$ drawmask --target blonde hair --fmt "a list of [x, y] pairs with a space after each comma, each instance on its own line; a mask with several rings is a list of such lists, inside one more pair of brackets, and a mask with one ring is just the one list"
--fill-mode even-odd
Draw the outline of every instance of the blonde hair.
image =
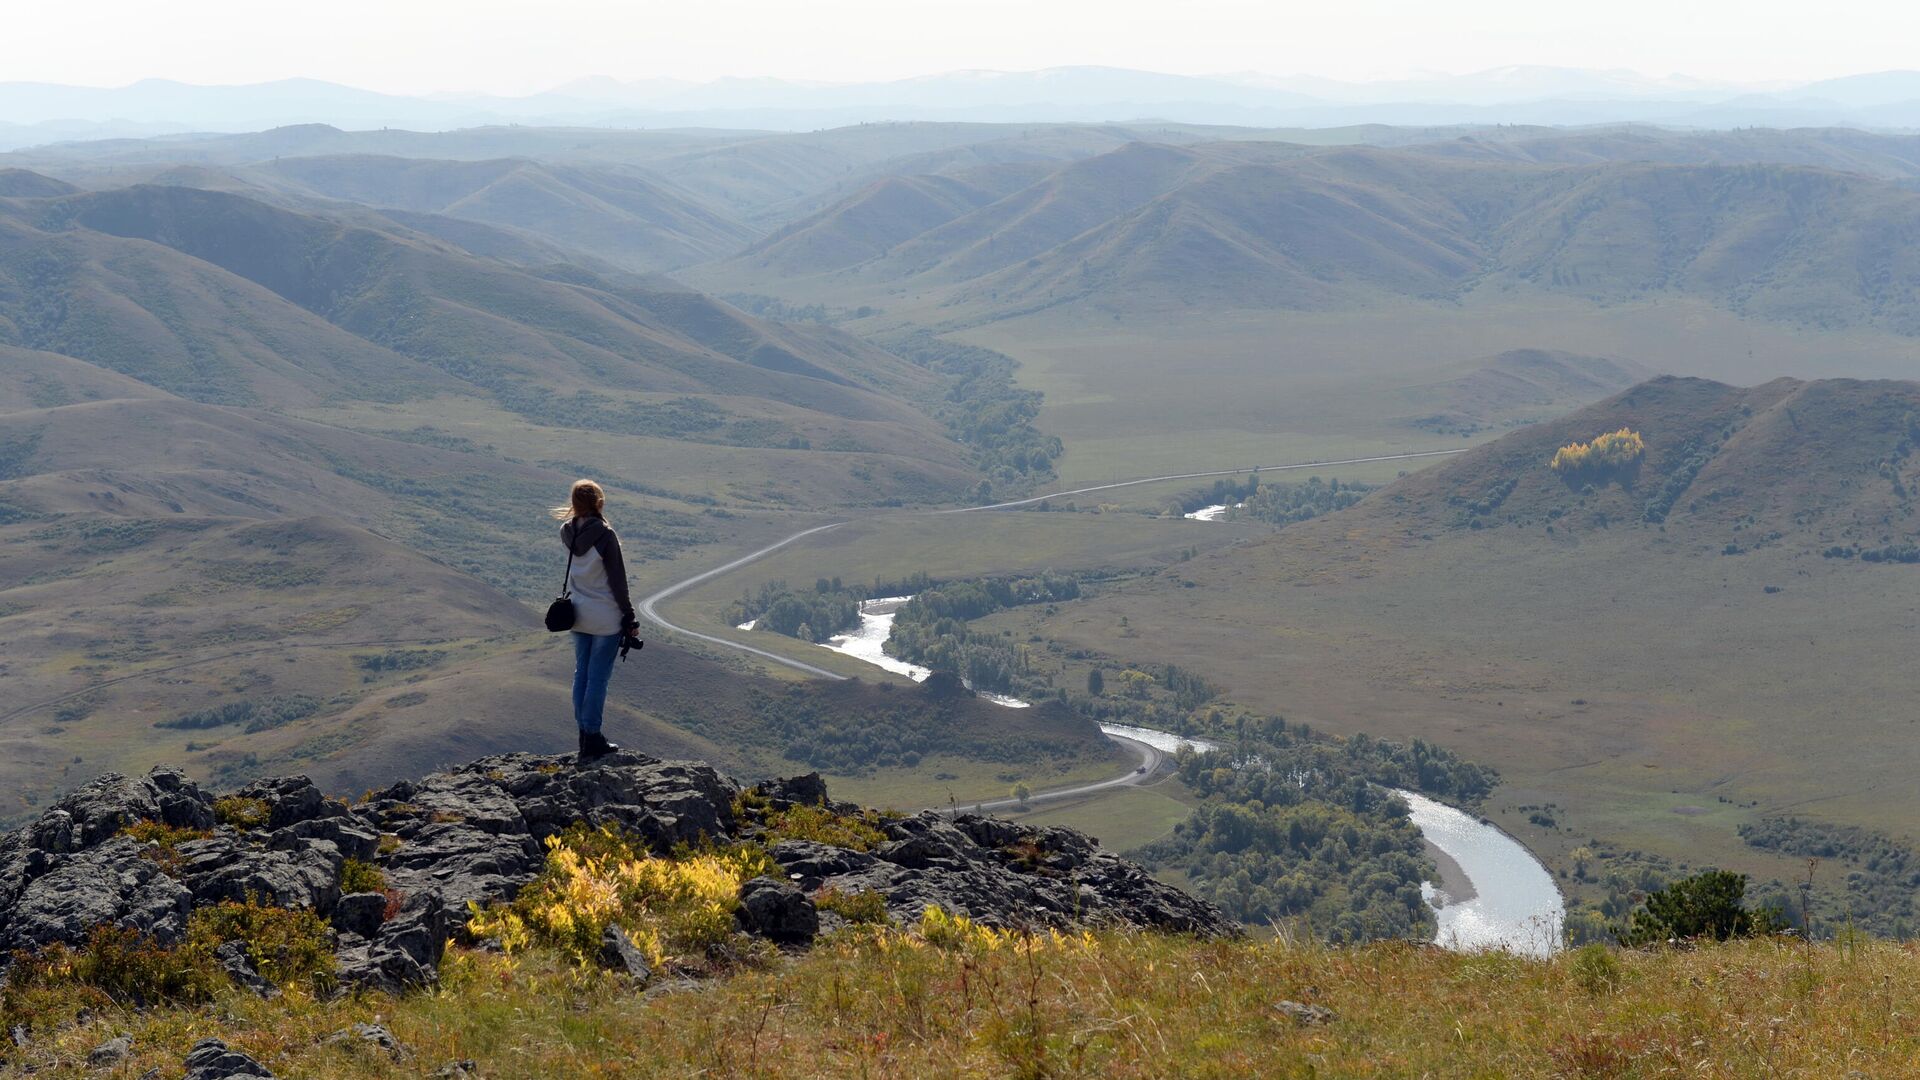
[[583, 478], [575, 481], [570, 490], [569, 502], [551, 509], [549, 513], [553, 518], [564, 521], [570, 518], [602, 517], [606, 499], [605, 492], [601, 485], [589, 479]]

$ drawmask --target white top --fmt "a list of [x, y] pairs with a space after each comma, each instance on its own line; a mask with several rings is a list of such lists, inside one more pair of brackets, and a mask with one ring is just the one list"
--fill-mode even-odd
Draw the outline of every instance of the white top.
[[568, 582], [575, 611], [574, 631], [597, 636], [617, 634], [621, 631], [622, 614], [610, 587], [605, 563], [596, 546], [574, 556], [568, 574]]

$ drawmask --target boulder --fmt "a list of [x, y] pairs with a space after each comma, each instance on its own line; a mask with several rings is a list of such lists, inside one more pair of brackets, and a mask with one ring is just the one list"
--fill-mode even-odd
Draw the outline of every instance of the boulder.
[[238, 797], [259, 800], [269, 807], [269, 818], [265, 827], [269, 829], [282, 829], [297, 823], [322, 816], [326, 810], [328, 800], [305, 775], [257, 780], [234, 792]]
[[807, 944], [813, 940], [819, 929], [818, 911], [808, 895], [790, 882], [770, 877], [757, 877], [742, 884], [736, 917], [742, 928], [754, 934], [782, 944]]
[[329, 840], [302, 840], [290, 851], [261, 846], [247, 835], [224, 829], [213, 838], [183, 842], [174, 848], [180, 859], [177, 876], [191, 890], [195, 904], [209, 904], [224, 901], [244, 902], [250, 899], [275, 906], [329, 912], [340, 895], [339, 880], [343, 857]]
[[796, 805], [818, 806], [828, 804], [829, 798], [826, 783], [817, 771], [800, 776], [764, 781], [754, 787], [756, 791], [780, 810]]
[[345, 933], [352, 933], [364, 938], [376, 937], [384, 921], [389, 899], [384, 893], [365, 892], [345, 895], [335, 905], [332, 915], [332, 924], [335, 929]]
[[295, 851], [305, 846], [306, 841], [321, 840], [332, 844], [342, 857], [370, 861], [377, 855], [380, 838], [378, 831], [356, 817], [344, 813], [337, 816], [325, 816], [299, 821], [271, 833], [266, 840], [267, 846], [276, 850]]
[[438, 896], [430, 893], [413, 899], [395, 919], [382, 925], [377, 935], [370, 939], [345, 934], [337, 954], [337, 973], [343, 988], [376, 990], [395, 994], [434, 984], [451, 924], [446, 908]]
[[96, 926], [120, 926], [140, 931], [168, 944], [182, 935], [193, 902], [190, 890], [162, 871], [160, 866], [143, 855], [143, 845], [123, 836], [76, 854], [50, 857], [45, 870], [26, 882], [0, 921], [0, 955], [55, 943], [82, 944]]
[[130, 1037], [123, 1034], [107, 1041], [89, 1051], [87, 1062], [90, 1069], [108, 1068], [123, 1061], [132, 1052], [132, 1041]]
[[604, 931], [596, 959], [600, 967], [627, 976], [642, 985], [652, 980], [653, 971], [649, 959], [631, 940], [625, 931], [617, 925], [611, 925]]
[[459, 911], [462, 924], [468, 903], [484, 904], [498, 900], [508, 900], [544, 866], [545, 852], [531, 834], [495, 834], [457, 822], [429, 822], [417, 828], [403, 829], [401, 846], [380, 861], [390, 886], [409, 896], [430, 893], [440, 896]]
[[878, 860], [871, 854], [811, 841], [782, 840], [770, 848], [771, 857], [794, 880], [809, 891], [817, 890], [824, 881], [831, 877], [858, 873], [874, 865]]
[[396, 1063], [412, 1055], [410, 1051], [387, 1029], [382, 1025], [366, 1023], [356, 1023], [352, 1027], [329, 1036], [327, 1042], [331, 1044], [368, 1048], [382, 1052]]
[[249, 1055], [232, 1049], [219, 1038], [208, 1038], [197, 1043], [185, 1057], [186, 1075], [184, 1080], [274, 1080], [273, 1073]]

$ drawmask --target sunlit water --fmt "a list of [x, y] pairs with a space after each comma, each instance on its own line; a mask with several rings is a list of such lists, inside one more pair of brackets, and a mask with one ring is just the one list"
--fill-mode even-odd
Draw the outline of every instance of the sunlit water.
[[[1550, 875], [1525, 847], [1498, 829], [1463, 812], [1410, 791], [1397, 792], [1409, 802], [1411, 819], [1424, 837], [1454, 860], [1473, 886], [1476, 896], [1455, 903], [1431, 883], [1423, 883], [1423, 894], [1438, 905], [1436, 942], [1446, 947], [1466, 951], [1494, 948], [1543, 957], [1558, 949], [1565, 906]], [[884, 649], [897, 611], [911, 596], [872, 599], [862, 603], [858, 628], [825, 642], [821, 646], [920, 682], [932, 674], [930, 669], [889, 656]], [[1214, 741], [1130, 725], [1101, 723], [1099, 728], [1110, 737], [1130, 739], [1171, 755], [1184, 744], [1204, 753], [1220, 748]], [[1031, 704], [1008, 696], [984, 693], [979, 696], [1008, 708], [1026, 708]], [[1204, 516], [1209, 509], [1225, 513], [1224, 505], [1186, 515], [1199, 520], [1214, 520], [1220, 515]]]
[[1505, 833], [1471, 815], [1413, 792], [1397, 791], [1409, 803], [1411, 819], [1427, 839], [1453, 859], [1473, 886], [1475, 896], [1456, 903], [1429, 882], [1422, 892], [1439, 905], [1437, 944], [1461, 951], [1503, 949], [1524, 955], [1547, 956], [1560, 948], [1564, 902], [1550, 874], [1524, 846]]
[[[1226, 504], [1214, 504], [1183, 515], [1186, 519], [1204, 521], [1218, 521], [1224, 519], [1229, 508]], [[1245, 502], [1234, 504], [1234, 508], [1240, 508], [1245, 506]]]
[[1181, 746], [1191, 746], [1195, 751], [1205, 753], [1219, 748], [1218, 744], [1206, 739], [1179, 735], [1154, 729], [1122, 724], [1100, 723], [1099, 728], [1108, 735], [1142, 743], [1167, 754], [1176, 753]]
[[[830, 638], [822, 647], [869, 663], [888, 671], [904, 675], [916, 682], [924, 681], [932, 673], [931, 669], [904, 661], [887, 654], [883, 646], [889, 636], [898, 609], [910, 600], [911, 596], [872, 599], [862, 602], [858, 627], [849, 633]], [[1008, 696], [984, 692], [976, 692], [978, 696], [995, 704], [1011, 708], [1028, 708], [1031, 704]]]

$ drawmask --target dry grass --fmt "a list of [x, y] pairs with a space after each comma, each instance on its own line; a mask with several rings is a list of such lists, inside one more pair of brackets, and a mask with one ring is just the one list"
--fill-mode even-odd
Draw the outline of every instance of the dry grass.
[[[150, 1067], [174, 1068], [193, 1040], [216, 1032], [283, 1075], [355, 1078], [430, 1073], [448, 1060], [474, 1058], [484, 1076], [1029, 1077], [1909, 1077], [1920, 1052], [1920, 1025], [1911, 1006], [1920, 990], [1920, 949], [1885, 942], [1844, 948], [1761, 941], [1675, 952], [1611, 954], [1618, 971], [1596, 979], [1589, 953], [1539, 963], [1500, 955], [1464, 956], [1401, 943], [1340, 950], [1275, 943], [1201, 943], [1147, 934], [926, 945], [921, 938], [895, 934], [852, 938], [722, 980], [660, 987], [644, 995], [549, 956], [453, 952], [443, 989], [398, 1001], [378, 997], [321, 1003], [295, 995], [275, 1004], [237, 996], [196, 1011], [108, 1012], [34, 1044], [31, 1059], [45, 1076], [82, 1076], [86, 1050], [120, 1031], [134, 1036], [135, 1056], [105, 1076], [135, 1077]], [[356, 1021], [383, 1021], [413, 1052], [405, 1064], [325, 1041]], [[1282, 1000], [1332, 1009], [1331, 1021], [1303, 1026], [1275, 1007]]]

